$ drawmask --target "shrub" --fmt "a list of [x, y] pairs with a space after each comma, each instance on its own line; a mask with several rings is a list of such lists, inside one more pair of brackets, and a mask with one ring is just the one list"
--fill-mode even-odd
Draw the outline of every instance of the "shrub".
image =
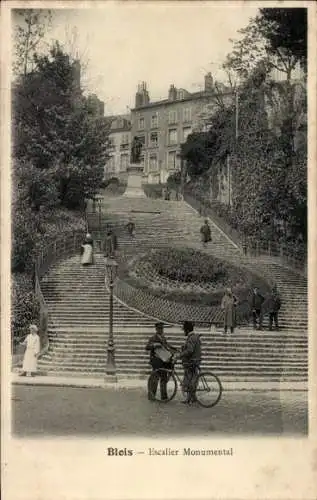
[[27, 329], [30, 323], [39, 321], [39, 305], [36, 299], [33, 289], [33, 284], [31, 278], [27, 275], [23, 273], [17, 273], [12, 276], [11, 301], [12, 301], [11, 308], [11, 331], [13, 338], [18, 338], [22, 337], [27, 333]]
[[219, 306], [226, 287], [231, 287], [239, 300], [238, 313], [241, 318], [249, 315], [250, 311], [249, 300], [252, 288], [256, 286], [264, 294], [269, 293], [269, 285], [264, 279], [244, 268], [238, 268], [230, 263], [191, 249], [181, 249], [166, 248], [164, 249], [154, 250], [131, 261], [128, 269], [124, 271], [124, 280], [136, 287], [144, 290], [155, 296], [162, 297], [173, 301], [196, 305]]
[[230, 282], [232, 286], [236, 283], [239, 283], [244, 280], [244, 273], [239, 269], [230, 264], [191, 249], [186, 249], [182, 250], [170, 248], [168, 249], [160, 249], [149, 254], [149, 262], [155, 269], [159, 275], [167, 278], [173, 281], [180, 281], [186, 283], [208, 283], [212, 282], [221, 286], [224, 286]]

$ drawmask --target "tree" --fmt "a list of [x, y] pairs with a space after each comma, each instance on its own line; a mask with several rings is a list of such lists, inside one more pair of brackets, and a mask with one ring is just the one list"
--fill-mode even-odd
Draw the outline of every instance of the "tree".
[[300, 62], [301, 65], [306, 68], [307, 62], [307, 8], [265, 8], [260, 10], [260, 15], [257, 22], [263, 37], [267, 40], [266, 49], [269, 53], [282, 55], [283, 52], [285, 56], [291, 57]]
[[15, 15], [15, 52], [14, 71], [17, 75], [21, 73], [25, 75], [32, 69], [34, 62], [34, 57], [47, 31], [50, 29], [52, 17], [50, 10], [38, 9], [17, 9], [13, 11]]
[[240, 82], [245, 82], [249, 77], [255, 67], [261, 64], [268, 75], [273, 68], [286, 75], [286, 80], [290, 81], [294, 70], [298, 62], [305, 68], [307, 63], [307, 9], [301, 8], [268, 8], [264, 9], [260, 9], [260, 14], [254, 18], [251, 19], [247, 27], [237, 32], [242, 35], [240, 39], [232, 40], [233, 46], [233, 50], [227, 57], [224, 68], [235, 73], [238, 77]]
[[41, 206], [55, 205], [57, 198], [62, 205], [73, 208], [80, 205], [85, 197], [90, 197], [96, 192], [103, 177], [103, 171], [107, 156], [107, 149], [109, 130], [109, 124], [105, 117], [92, 115], [87, 99], [83, 96], [77, 76], [77, 69], [57, 43], [51, 50], [49, 55], [35, 56], [37, 69], [21, 78], [13, 90], [14, 156], [23, 167], [27, 166], [24, 176], [29, 176], [29, 203], [36, 211]]

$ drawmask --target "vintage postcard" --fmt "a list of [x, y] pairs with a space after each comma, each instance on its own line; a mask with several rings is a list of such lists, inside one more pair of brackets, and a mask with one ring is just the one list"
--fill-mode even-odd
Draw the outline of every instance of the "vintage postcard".
[[2, 376], [2, 491], [4, 500], [22, 500], [315, 499], [317, 490], [316, 391], [316, 221], [316, 8], [313, 2], [155, 1], [115, 2], [1, 2], [1, 306]]

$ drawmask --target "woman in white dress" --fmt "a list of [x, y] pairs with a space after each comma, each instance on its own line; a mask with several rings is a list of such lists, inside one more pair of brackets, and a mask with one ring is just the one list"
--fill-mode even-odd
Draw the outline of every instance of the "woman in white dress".
[[23, 370], [21, 375], [25, 375], [30, 376], [36, 373], [37, 369], [37, 361], [40, 351], [40, 338], [38, 334], [38, 329], [36, 325], [32, 324], [29, 328], [30, 332], [21, 344], [26, 346], [23, 362], [22, 369]]
[[82, 255], [81, 256], [81, 264], [84, 266], [90, 265], [94, 263], [93, 252], [93, 242], [92, 238], [90, 234], [87, 234], [84, 243], [82, 244], [81, 251]]

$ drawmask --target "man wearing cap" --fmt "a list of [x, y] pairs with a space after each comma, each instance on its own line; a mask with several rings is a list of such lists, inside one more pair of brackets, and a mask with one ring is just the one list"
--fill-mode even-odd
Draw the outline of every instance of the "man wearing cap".
[[[176, 348], [169, 344], [166, 339], [164, 333], [164, 324], [159, 322], [155, 324], [156, 333], [150, 338], [146, 346], [146, 350], [150, 352], [150, 362], [153, 371], [163, 368], [166, 369], [171, 369], [172, 365], [171, 361], [172, 353], [176, 352]], [[157, 377], [150, 377], [148, 385], [148, 399], [152, 401], [155, 400], [156, 393], [159, 380], [160, 380], [160, 386], [161, 400], [167, 400], [167, 390], [168, 374], [163, 371], [160, 375], [158, 372]]]
[[187, 394], [187, 398], [182, 402], [186, 404], [193, 404], [196, 400], [196, 393], [199, 370], [201, 359], [201, 342], [200, 335], [194, 332], [194, 326], [192, 322], [185, 321], [183, 325], [183, 330], [186, 337], [186, 340], [180, 354], [184, 369], [184, 382], [183, 380], [184, 390]]

